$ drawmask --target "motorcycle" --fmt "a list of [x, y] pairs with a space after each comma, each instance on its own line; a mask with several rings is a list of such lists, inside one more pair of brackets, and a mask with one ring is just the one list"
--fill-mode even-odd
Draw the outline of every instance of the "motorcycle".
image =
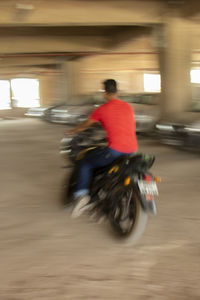
[[[160, 182], [160, 177], [155, 177], [149, 171], [154, 162], [155, 158], [153, 155], [146, 155], [141, 153], [137, 153], [132, 155], [123, 156], [117, 159], [112, 163], [102, 168], [95, 169], [93, 175], [90, 186], [90, 204], [89, 214], [96, 215], [97, 219], [103, 217], [109, 220], [112, 228], [116, 235], [125, 241], [133, 243], [139, 239], [144, 231], [149, 214], [156, 215], [156, 207], [154, 198], [158, 195], [157, 182]], [[72, 203], [73, 199], [73, 193], [76, 183], [77, 173], [79, 165], [79, 161], [89, 153], [100, 147], [105, 147], [105, 139], [102, 135], [102, 131], [94, 128], [92, 128], [73, 136], [69, 136], [61, 140], [61, 154], [69, 158], [72, 164], [72, 171], [68, 181], [64, 185], [63, 205], [68, 205]]]

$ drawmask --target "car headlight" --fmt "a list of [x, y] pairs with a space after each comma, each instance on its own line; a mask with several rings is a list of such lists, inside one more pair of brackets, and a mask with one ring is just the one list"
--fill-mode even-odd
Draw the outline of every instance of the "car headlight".
[[156, 124], [156, 128], [159, 130], [164, 131], [174, 131], [174, 129], [172, 125], [168, 125]]
[[199, 133], [200, 132], [200, 128], [190, 127], [185, 127], [185, 130], [189, 132]]
[[64, 137], [66, 138], [62, 138], [60, 143], [62, 144], [60, 145], [67, 144], [68, 144], [72, 141], [73, 137]]

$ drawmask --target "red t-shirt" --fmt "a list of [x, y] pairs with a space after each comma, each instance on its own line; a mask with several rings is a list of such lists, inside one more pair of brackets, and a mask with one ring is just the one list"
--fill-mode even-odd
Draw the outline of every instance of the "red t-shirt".
[[136, 124], [134, 116], [134, 112], [131, 106], [127, 103], [121, 100], [117, 99], [113, 99], [102, 105], [95, 110], [93, 112], [90, 117], [93, 121], [101, 123], [107, 134], [108, 146], [113, 149], [117, 151], [125, 153], [129, 153], [137, 151], [138, 147], [136, 135]]

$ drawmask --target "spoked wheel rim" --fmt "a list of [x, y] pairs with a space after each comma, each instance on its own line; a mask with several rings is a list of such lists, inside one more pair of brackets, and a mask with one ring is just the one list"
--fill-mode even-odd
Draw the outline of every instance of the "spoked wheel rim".
[[119, 189], [115, 192], [114, 197], [115, 204], [112, 210], [111, 211], [110, 218], [112, 226], [114, 227], [121, 236], [125, 236], [129, 235], [135, 225], [137, 217], [137, 214], [138, 208], [136, 200], [135, 195], [132, 190], [127, 190], [123, 188], [125, 187], [121, 187], [121, 189]]

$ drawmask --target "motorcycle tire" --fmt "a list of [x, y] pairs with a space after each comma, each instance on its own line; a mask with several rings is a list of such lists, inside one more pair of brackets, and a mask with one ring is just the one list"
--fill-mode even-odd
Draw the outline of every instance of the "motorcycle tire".
[[[115, 204], [111, 211], [109, 215], [109, 219], [112, 229], [115, 233], [116, 237], [125, 243], [130, 244], [135, 244], [141, 237], [145, 229], [147, 223], [148, 217], [147, 213], [143, 209], [140, 202], [138, 194], [132, 189], [128, 189], [122, 185], [118, 185], [113, 189], [112, 194], [112, 202], [114, 201]], [[123, 201], [127, 202], [130, 195], [131, 190], [131, 196], [127, 213], [127, 216], [123, 216], [124, 214], [124, 209], [128, 208], [123, 205]]]

